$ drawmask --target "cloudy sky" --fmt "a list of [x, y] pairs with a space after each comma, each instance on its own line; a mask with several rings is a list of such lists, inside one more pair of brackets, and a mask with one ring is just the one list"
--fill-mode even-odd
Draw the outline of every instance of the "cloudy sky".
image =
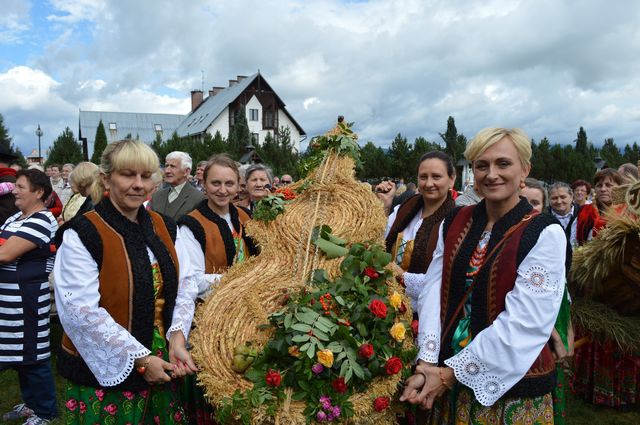
[[339, 113], [354, 122], [362, 140], [387, 146], [399, 131], [411, 140], [420, 135], [435, 142], [446, 128], [447, 116], [454, 116], [459, 131], [470, 137], [481, 128], [492, 125], [520, 127], [537, 140], [547, 136], [554, 143], [571, 143], [582, 125], [595, 145], [612, 136], [619, 146], [640, 140], [640, 2], [619, 0], [482, 0], [400, 0], [396, 1], [232, 0], [170, 1], [148, 0], [2, 0], [0, 19], [0, 111], [15, 142], [26, 154], [38, 145], [34, 132], [39, 122], [44, 131], [43, 150], [68, 126], [77, 134], [79, 109], [132, 112], [187, 113], [190, 107], [189, 92], [202, 87], [202, 70], [205, 90], [214, 85], [226, 85], [230, 79], [260, 71], [309, 135], [316, 135], [331, 127]]

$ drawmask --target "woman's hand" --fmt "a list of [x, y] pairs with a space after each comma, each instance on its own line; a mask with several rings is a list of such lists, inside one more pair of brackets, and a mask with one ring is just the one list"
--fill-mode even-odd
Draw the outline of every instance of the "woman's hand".
[[408, 401], [413, 404], [419, 404], [426, 409], [431, 409], [436, 399], [440, 397], [444, 392], [455, 384], [456, 380], [452, 369], [447, 367], [442, 368], [426, 363], [421, 362], [416, 368], [416, 374], [408, 379], [403, 393], [399, 401]]
[[551, 335], [551, 343], [552, 353], [557, 363], [563, 362], [568, 356], [567, 350], [559, 334], [555, 328], [554, 328]]
[[150, 384], [162, 384], [171, 381], [171, 378], [166, 371], [173, 373], [174, 369], [174, 365], [156, 356], [150, 355], [137, 360], [135, 364], [136, 368], [143, 366], [145, 367], [143, 378]]
[[186, 343], [184, 335], [180, 330], [172, 333], [169, 343], [169, 357], [170, 361], [175, 367], [174, 374], [176, 375], [171, 378], [181, 378], [188, 374], [190, 375], [198, 371], [189, 352], [186, 348]]
[[374, 188], [374, 193], [375, 191], [377, 197], [383, 202], [385, 211], [389, 215], [391, 207], [396, 190], [395, 182], [389, 181], [383, 181]]

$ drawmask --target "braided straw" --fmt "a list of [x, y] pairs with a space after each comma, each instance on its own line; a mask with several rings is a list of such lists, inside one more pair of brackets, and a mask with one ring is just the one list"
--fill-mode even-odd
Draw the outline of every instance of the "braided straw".
[[[268, 223], [252, 221], [247, 224], [247, 233], [255, 239], [261, 250], [260, 254], [230, 268], [223, 277], [219, 286], [196, 312], [195, 327], [190, 337], [193, 348], [192, 354], [199, 367], [198, 379], [205, 390], [206, 397], [214, 404], [219, 404], [223, 397], [230, 396], [238, 389], [243, 390], [250, 389], [253, 384], [231, 370], [234, 348], [250, 340], [259, 349], [269, 340], [271, 330], [258, 330], [259, 325], [268, 324], [268, 315], [282, 308], [281, 302], [283, 291], [303, 288], [314, 268], [324, 268], [333, 279], [339, 274], [340, 258], [329, 260], [319, 254], [311, 239], [313, 227], [325, 224], [331, 227], [333, 234], [351, 241], [371, 241], [382, 244], [382, 238], [387, 220], [381, 203], [371, 191], [370, 187], [355, 180], [353, 158], [329, 153], [321, 164], [306, 179], [291, 186], [294, 191], [310, 179], [310, 187], [288, 204], [284, 213]], [[374, 412], [372, 396], [394, 396], [400, 379], [400, 374], [373, 381], [368, 394], [357, 394], [352, 397], [355, 414], [352, 423], [393, 423], [392, 414]], [[288, 397], [274, 418], [267, 416], [265, 409], [255, 409], [253, 422], [257, 424], [305, 424], [304, 402], [293, 401]], [[391, 290], [404, 291], [394, 282], [390, 282]], [[402, 317], [411, 322], [411, 309]], [[409, 335], [404, 343], [411, 344]], [[404, 305], [410, 305], [407, 298]]]

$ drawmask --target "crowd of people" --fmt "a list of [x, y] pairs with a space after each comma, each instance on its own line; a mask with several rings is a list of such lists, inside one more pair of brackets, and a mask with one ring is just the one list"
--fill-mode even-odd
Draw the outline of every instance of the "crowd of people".
[[[124, 140], [107, 145], [99, 166], [89, 162], [17, 170], [9, 166], [16, 158], [0, 150], [0, 358], [0, 370], [11, 368], [18, 371], [22, 402], [3, 415], [3, 420], [22, 420], [31, 425], [46, 424], [58, 414], [50, 345], [58, 346], [57, 372], [65, 378], [65, 424], [117, 423], [130, 424], [175, 423], [213, 424], [213, 408], [196, 382], [198, 368], [190, 355], [189, 337], [196, 305], [213, 292], [227, 269], [260, 251], [245, 229], [257, 202], [279, 187], [294, 181], [287, 173], [278, 179], [265, 164], [240, 165], [224, 154], [195, 165], [188, 153], [176, 151], [166, 156], [162, 169], [156, 153], [142, 141]], [[612, 189], [638, 176], [638, 169], [628, 163], [619, 171], [606, 168], [595, 173], [593, 185], [583, 180], [545, 185], [528, 177], [531, 167], [531, 139], [518, 129], [487, 128], [478, 133], [468, 144], [464, 155], [472, 164], [475, 181], [460, 194], [453, 189], [457, 175], [452, 159], [443, 152], [432, 151], [421, 156], [415, 183], [380, 182], [374, 189], [389, 218], [384, 238], [419, 325], [416, 343], [419, 350], [413, 374], [405, 383], [400, 400], [416, 405], [420, 423], [565, 423], [565, 392], [570, 383], [589, 402], [617, 407], [635, 404], [639, 393], [640, 359], [629, 353], [617, 353], [615, 344], [599, 343], [595, 338], [574, 351], [574, 340], [589, 334], [589, 329], [573, 329], [570, 312], [572, 300], [567, 288], [573, 247], [588, 243], [607, 224], [604, 212], [613, 205]], [[64, 334], [61, 342], [49, 340], [52, 296]], [[568, 360], [575, 355], [575, 364], [568, 374]]]

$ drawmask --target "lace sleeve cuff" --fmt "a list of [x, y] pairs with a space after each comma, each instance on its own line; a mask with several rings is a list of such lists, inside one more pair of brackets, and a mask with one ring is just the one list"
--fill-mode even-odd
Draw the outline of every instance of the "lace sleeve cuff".
[[134, 360], [151, 354], [150, 350], [137, 341], [127, 330], [115, 322], [111, 316], [102, 308], [95, 310], [85, 306], [78, 307], [70, 303], [65, 303], [60, 319], [69, 337], [87, 365], [101, 386], [110, 387], [122, 383], [134, 369]]
[[416, 303], [424, 286], [425, 274], [421, 274], [405, 272], [403, 275], [406, 293], [413, 303]]
[[221, 278], [222, 278], [222, 274], [204, 274], [199, 285], [198, 292], [198, 298], [205, 299], [209, 296], [212, 291], [218, 286]]
[[419, 349], [418, 356], [417, 355], [418, 360], [422, 360], [433, 364], [437, 364], [439, 355], [440, 347], [440, 338], [434, 334], [420, 334], [418, 337], [417, 345]]
[[445, 360], [445, 364], [453, 369], [457, 380], [462, 384], [468, 387], [473, 391], [476, 398], [483, 406], [491, 406], [506, 393], [507, 389], [503, 381], [496, 375], [491, 373], [487, 366], [476, 356], [467, 349], [465, 349], [455, 356]]

